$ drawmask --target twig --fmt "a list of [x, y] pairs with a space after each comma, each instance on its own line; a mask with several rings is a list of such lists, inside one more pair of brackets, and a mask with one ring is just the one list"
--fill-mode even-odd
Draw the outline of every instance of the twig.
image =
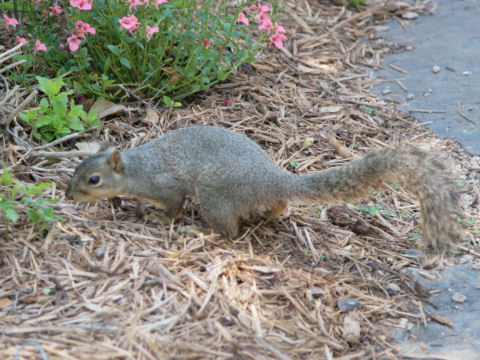
[[38, 92], [39, 91], [35, 90], [11, 113], [7, 119], [2, 122], [3, 121], [0, 121], [0, 125], [4, 125], [8, 127], [15, 116], [25, 108], [33, 99], [38, 93]]
[[26, 43], [21, 43], [10, 49], [0, 54], [0, 59], [7, 56], [8, 55], [18, 50], [24, 46], [25, 44]]
[[428, 114], [437, 113], [446, 113], [446, 111], [444, 110], [438, 110], [420, 109], [411, 109], [407, 111], [411, 112], [428, 113]]
[[66, 158], [76, 157], [89, 156], [96, 154], [94, 152], [80, 151], [54, 152], [42, 151], [36, 151], [38, 152], [33, 152], [29, 155], [32, 157], [41, 157], [57, 159]]
[[[133, 92], [129, 90], [122, 85], [119, 85], [120, 88], [127, 94], [133, 97], [137, 100], [141, 102], [148, 107], [151, 107], [151, 105], [143, 99], [137, 95]], [[134, 90], [137, 91], [138, 89]]]
[[61, 138], [53, 141], [44, 145], [38, 146], [33, 148], [32, 150], [40, 150], [45, 149], [49, 147], [54, 146], [67, 141], [80, 137], [85, 134], [75, 132], [77, 133], [72, 133]]
[[18, 55], [22, 53], [20, 52], [16, 52], [14, 53], [13, 53], [6, 57], [0, 58], [0, 64], [1, 64]]
[[17, 92], [20, 87], [19, 85], [15, 85], [14, 88], [9, 91], [8, 92], [5, 96], [0, 102], [0, 107], [1, 107]]
[[7, 66], [1, 69], [0, 70], [0, 74], [5, 72], [11, 69], [26, 62], [26, 61], [27, 60], [23, 59], [19, 61], [18, 61]]
[[392, 64], [388, 64], [389, 67], [401, 73], [405, 74], [409, 74], [409, 72]]
[[478, 123], [470, 118], [461, 111], [461, 105], [459, 102], [457, 105], [457, 110], [460, 116], [464, 118], [466, 120], [476, 125], [478, 125]]
[[403, 91], [408, 92], [408, 90], [402, 82], [398, 79], [395, 80], [395, 81], [397, 84]]

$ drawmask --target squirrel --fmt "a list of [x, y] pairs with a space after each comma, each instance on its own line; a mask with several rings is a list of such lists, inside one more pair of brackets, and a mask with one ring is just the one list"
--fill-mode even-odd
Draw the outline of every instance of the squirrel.
[[239, 222], [255, 215], [271, 217], [281, 214], [290, 201], [305, 202], [321, 202], [335, 200], [349, 200], [367, 195], [371, 188], [380, 188], [390, 183], [400, 184], [417, 195], [420, 203], [423, 229], [424, 247], [428, 253], [443, 254], [450, 245], [460, 240], [460, 234], [455, 217], [458, 213], [458, 195], [443, 163], [429, 153], [409, 145], [380, 149], [341, 166], [308, 175], [298, 175], [280, 169], [262, 148], [248, 137], [226, 129], [210, 126], [190, 126], [169, 133], [157, 139], [123, 152], [102, 145], [98, 153], [80, 163], [76, 169], [66, 191], [67, 199], [84, 202], [124, 195], [147, 200], [164, 210], [169, 219], [173, 220], [179, 215], [186, 196], [193, 195], [199, 199], [201, 213], [213, 230], [228, 238], [235, 238], [239, 231]]

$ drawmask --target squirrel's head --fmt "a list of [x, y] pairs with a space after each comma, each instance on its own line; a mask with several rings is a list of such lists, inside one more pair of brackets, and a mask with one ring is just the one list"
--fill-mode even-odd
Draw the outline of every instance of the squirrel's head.
[[68, 199], [82, 202], [86, 202], [104, 198], [112, 198], [123, 193], [125, 178], [124, 174], [125, 166], [120, 151], [109, 147], [104, 143], [97, 154], [81, 162], [76, 169], [66, 191], [66, 195]]

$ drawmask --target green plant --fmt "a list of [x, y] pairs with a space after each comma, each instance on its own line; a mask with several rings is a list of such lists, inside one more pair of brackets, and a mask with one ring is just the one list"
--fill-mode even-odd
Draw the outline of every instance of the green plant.
[[378, 204], [373, 204], [372, 206], [358, 205], [354, 206], [355, 210], [364, 212], [369, 214], [373, 217], [375, 217], [378, 212], [390, 217], [394, 216], [392, 211], [387, 209], [383, 209], [382, 205]]
[[371, 115], [375, 115], [375, 116], [380, 114], [381, 113], [377, 110], [369, 106], [365, 106], [367, 105], [363, 106], [363, 110], [368, 114]]
[[361, 5], [365, 4], [365, 0], [349, 0], [349, 5], [354, 5], [352, 6]]
[[33, 136], [37, 139], [43, 139], [50, 141], [68, 134], [73, 130], [80, 131], [98, 124], [97, 111], [93, 110], [87, 114], [83, 109], [83, 105], [75, 105], [73, 98], [69, 101], [68, 97], [73, 93], [73, 89], [65, 92], [60, 91], [63, 85], [62, 79], [58, 78], [54, 81], [37, 76], [40, 90], [47, 95], [47, 98], [42, 98], [38, 109], [31, 109], [24, 113], [19, 114], [20, 118], [33, 127]]
[[13, 174], [4, 165], [3, 172], [0, 177], [0, 213], [3, 213], [6, 220], [7, 230], [8, 232], [9, 224], [17, 222], [19, 218], [19, 211], [25, 211], [29, 220], [38, 228], [42, 230], [54, 219], [59, 219], [61, 218], [53, 214], [53, 209], [48, 205], [58, 201], [55, 199], [46, 199], [41, 196], [45, 188], [53, 186], [51, 183], [46, 182], [24, 185], [14, 180]]
[[466, 228], [474, 226], [476, 222], [476, 219], [474, 218], [457, 218], [457, 221], [461, 227]]
[[[253, 62], [257, 53], [267, 39], [276, 47], [281, 47], [286, 38], [285, 29], [274, 22], [277, 11], [277, 0], [272, 1], [272, 7], [248, 1], [237, 2], [206, 0], [193, 1], [179, 0], [69, 0], [69, 4], [61, 0], [54, 7], [48, 2], [35, 2], [24, 0], [19, 1], [25, 15], [19, 28], [13, 32], [19, 42], [27, 42], [30, 52], [20, 57], [26, 60], [24, 67], [58, 76], [70, 71], [78, 91], [108, 98], [116, 98], [128, 96], [118, 85], [124, 85], [137, 94], [164, 101], [169, 99], [175, 101], [196, 92], [204, 90], [225, 79], [242, 63]], [[8, 17], [10, 24], [6, 26], [16, 28], [15, 19]], [[27, 72], [11, 75], [22, 80]]]

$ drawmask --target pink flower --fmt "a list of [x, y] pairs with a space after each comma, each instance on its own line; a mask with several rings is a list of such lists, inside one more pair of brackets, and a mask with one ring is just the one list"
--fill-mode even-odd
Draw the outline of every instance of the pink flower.
[[70, 51], [74, 52], [78, 50], [80, 45], [82, 41], [80, 37], [74, 34], [71, 35], [71, 36], [67, 38], [67, 42], [69, 45], [69, 47]]
[[271, 43], [275, 45], [278, 49], [281, 49], [283, 46], [283, 40], [287, 40], [287, 36], [279, 32], [275, 32], [272, 36], [269, 37]]
[[267, 31], [273, 30], [274, 26], [270, 18], [270, 17], [266, 16], [268, 17], [264, 18], [258, 28], [258, 30], [269, 30]]
[[34, 50], [34, 54], [39, 51], [47, 51], [47, 49], [46, 45], [40, 42], [41, 41], [37, 39], [35, 43]]
[[254, 5], [252, 5], [248, 7], [244, 8], [244, 11], [248, 13], [250, 13], [250, 11], [254, 10], [258, 7], [257, 6], [255, 3]]
[[27, 44], [28, 42], [29, 41], [25, 38], [21, 37], [17, 35], [16, 38], [18, 44], [23, 44], [23, 43]]
[[240, 12], [236, 21], [237, 25], [239, 23], [244, 23], [242, 24], [248, 25], [249, 23], [248, 17], [247, 19], [245, 15], [243, 12]]
[[271, 8], [269, 6], [265, 5], [258, 4], [257, 9], [259, 13], [263, 13], [270, 12], [271, 10]]
[[5, 14], [3, 15], [5, 23], [7, 30], [11, 25], [14, 29], [19, 23], [16, 18], [10, 18]]
[[128, 0], [130, 4], [130, 9], [132, 9], [134, 7], [143, 5], [143, 2], [139, 0]]
[[168, 3], [168, 0], [155, 0], [155, 5], [158, 10], [158, 5], [164, 3]]
[[53, 6], [50, 6], [50, 11], [49, 15], [51, 16], [55, 15], [59, 15], [63, 13], [63, 8], [61, 6], [57, 5]]
[[97, 34], [96, 33], [96, 29], [91, 26], [87, 23], [84, 22], [80, 20], [77, 20], [75, 24], [75, 28], [74, 33], [79, 37], [85, 38], [85, 33]]
[[279, 25], [276, 23], [274, 23], [274, 31], [277, 32], [282, 33], [286, 33], [286, 31], [284, 27]]
[[92, 8], [92, 4], [93, 0], [70, 0], [70, 5], [73, 7], [75, 7], [81, 10], [91, 10]]
[[155, 33], [159, 32], [159, 28], [155, 26], [156, 27], [151, 27], [148, 25], [146, 25], [146, 30], [147, 40], [149, 40], [152, 34], [153, 35]]
[[129, 15], [131, 16], [126, 16], [120, 19], [119, 18], [119, 22], [123, 28], [124, 28], [130, 32], [130, 34], [133, 34], [133, 31], [137, 29], [139, 24], [138, 19], [133, 15]]
[[207, 38], [203, 40], [203, 46], [204, 48], [208, 48], [211, 43], [212, 45], [212, 40]]

